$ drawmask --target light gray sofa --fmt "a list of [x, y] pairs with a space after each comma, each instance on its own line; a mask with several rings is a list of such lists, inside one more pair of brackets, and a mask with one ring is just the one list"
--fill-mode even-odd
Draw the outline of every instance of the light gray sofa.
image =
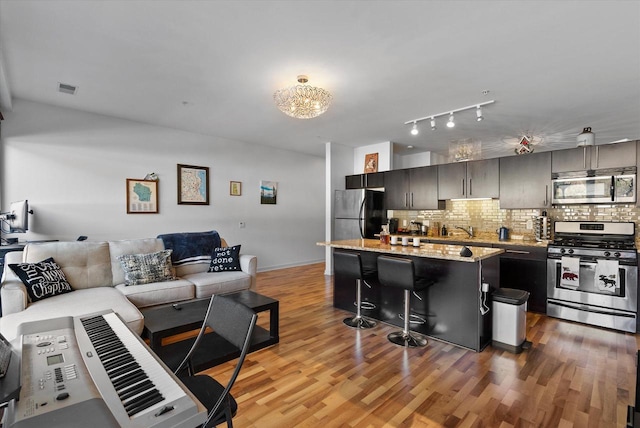
[[[23, 251], [7, 253], [0, 291], [2, 310], [0, 321], [0, 332], [9, 340], [16, 339], [18, 326], [23, 322], [43, 320], [63, 316], [78, 316], [110, 309], [119, 314], [132, 330], [141, 335], [144, 324], [143, 316], [139, 309], [151, 306], [208, 297], [214, 294], [226, 294], [248, 289], [256, 290], [257, 256], [239, 254], [241, 271], [218, 272], [208, 273], [209, 262], [202, 262], [174, 268], [177, 280], [130, 286], [125, 286], [125, 275], [117, 256], [128, 254], [145, 254], [165, 250], [163, 240], [157, 238], [104, 242], [82, 241], [27, 244]], [[29, 300], [26, 288], [8, 264], [40, 262], [51, 256], [61, 268], [74, 291], [33, 302]], [[228, 246], [222, 238], [222, 246]]]

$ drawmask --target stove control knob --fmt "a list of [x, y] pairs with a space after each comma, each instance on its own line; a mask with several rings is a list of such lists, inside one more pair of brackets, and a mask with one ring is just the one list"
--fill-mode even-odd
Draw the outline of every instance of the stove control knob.
[[573, 249], [569, 249], [568, 252], [569, 254], [573, 254], [574, 252], [574, 250]]
[[609, 251], [605, 251], [604, 254], [604, 256], [608, 258], [611, 255]]
[[615, 252], [614, 255], [617, 259], [618, 258], [621, 256], [621, 253], [619, 252]]
[[567, 251], [563, 248], [561, 250], [560, 248], [560, 253], [563, 254]]

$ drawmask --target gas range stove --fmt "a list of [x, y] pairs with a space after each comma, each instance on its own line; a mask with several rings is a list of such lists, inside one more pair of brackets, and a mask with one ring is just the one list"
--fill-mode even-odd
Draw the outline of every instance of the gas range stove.
[[609, 259], [618, 260], [626, 264], [637, 264], [637, 252], [635, 244], [635, 223], [631, 222], [555, 222], [554, 227], [554, 240], [548, 247], [547, 253], [549, 258], [558, 258], [564, 256], [571, 256], [585, 258], [593, 260], [602, 259]]

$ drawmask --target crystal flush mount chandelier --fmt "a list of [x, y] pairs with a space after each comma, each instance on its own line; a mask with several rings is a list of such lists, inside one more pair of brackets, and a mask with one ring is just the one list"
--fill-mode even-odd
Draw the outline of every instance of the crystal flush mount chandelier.
[[276, 106], [284, 113], [289, 116], [300, 119], [308, 119], [316, 117], [326, 112], [330, 104], [332, 97], [330, 93], [322, 88], [306, 85], [309, 79], [304, 75], [299, 75], [296, 80], [301, 84], [286, 88], [276, 91], [273, 96]]

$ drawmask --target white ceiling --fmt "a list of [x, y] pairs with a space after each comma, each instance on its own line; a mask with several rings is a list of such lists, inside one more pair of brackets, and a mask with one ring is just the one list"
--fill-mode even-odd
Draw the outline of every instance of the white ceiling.
[[[47, 103], [225, 138], [272, 146], [323, 156], [325, 142], [329, 141], [354, 147], [389, 141], [447, 155], [449, 141], [472, 138], [482, 142], [483, 158], [512, 155], [517, 140], [525, 132], [543, 138], [539, 151], [576, 146], [576, 137], [586, 126], [592, 127], [598, 145], [626, 138], [640, 140], [640, 1], [134, 1], [0, 1], [0, 75], [0, 107], [6, 112], [15, 98]], [[276, 110], [272, 97], [274, 90], [295, 84], [297, 74], [308, 74], [311, 83], [331, 91], [334, 101], [326, 114], [311, 120], [295, 120]], [[484, 109], [485, 121], [476, 122], [473, 109], [456, 115], [457, 128], [447, 130], [441, 117], [437, 131], [430, 131], [427, 120], [417, 137], [410, 136], [410, 120], [490, 100], [497, 101]], [[57, 92], [58, 81], [79, 87], [75, 97]]]

